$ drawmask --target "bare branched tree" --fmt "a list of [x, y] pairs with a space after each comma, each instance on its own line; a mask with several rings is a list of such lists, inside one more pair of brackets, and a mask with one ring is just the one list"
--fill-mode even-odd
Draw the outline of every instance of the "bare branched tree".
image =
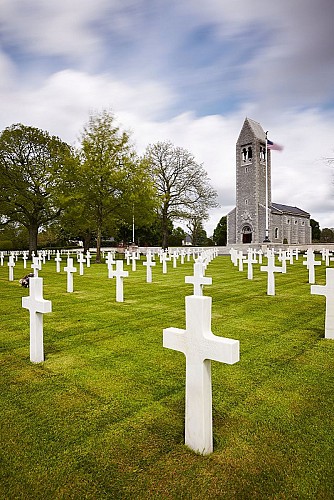
[[209, 178], [202, 165], [197, 163], [191, 153], [184, 149], [179, 147], [175, 147], [170, 141], [166, 142], [161, 142], [148, 146], [146, 153], [146, 157], [149, 161], [151, 166], [151, 173], [160, 198], [159, 215], [161, 220], [163, 237], [162, 246], [164, 247], [168, 246], [169, 226], [171, 221], [178, 220], [188, 220], [195, 214], [200, 213], [205, 216], [210, 208], [217, 206], [216, 200], [217, 194], [215, 190], [211, 187]]

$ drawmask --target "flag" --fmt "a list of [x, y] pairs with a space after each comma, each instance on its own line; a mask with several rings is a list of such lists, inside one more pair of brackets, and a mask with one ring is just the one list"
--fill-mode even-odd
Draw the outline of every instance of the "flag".
[[267, 139], [267, 149], [281, 151], [283, 150], [283, 146], [282, 146]]

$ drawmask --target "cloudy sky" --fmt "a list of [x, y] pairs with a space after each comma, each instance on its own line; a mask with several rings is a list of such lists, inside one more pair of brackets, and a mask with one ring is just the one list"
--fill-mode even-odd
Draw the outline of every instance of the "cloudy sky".
[[270, 139], [283, 145], [283, 152], [272, 152], [272, 198], [274, 202], [297, 206], [307, 211], [324, 227], [334, 227], [334, 166], [329, 165], [325, 158], [334, 158], [334, 37], [333, 32], [334, 0], [28, 0], [0, 0], [0, 130], [17, 122], [45, 129], [71, 144], [75, 143], [90, 113], [104, 109], [112, 110], [123, 127], [131, 130], [138, 152], [142, 154], [149, 143], [167, 140], [192, 152], [199, 163], [203, 163], [219, 196], [220, 208], [213, 211], [206, 227], [209, 235], [222, 217], [235, 205], [235, 144], [246, 116], [260, 122]]

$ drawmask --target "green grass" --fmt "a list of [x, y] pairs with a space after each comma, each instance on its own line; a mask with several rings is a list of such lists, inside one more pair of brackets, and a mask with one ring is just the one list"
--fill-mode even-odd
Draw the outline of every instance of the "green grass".
[[[208, 267], [207, 276], [212, 276], [214, 285], [205, 287], [205, 294], [213, 297], [212, 330], [214, 334], [240, 340], [240, 362], [231, 366], [212, 362], [214, 453], [206, 457], [197, 455], [184, 446], [185, 360], [183, 354], [162, 347], [162, 329], [169, 327], [185, 328], [184, 297], [192, 293], [192, 286], [184, 283], [184, 276], [192, 274], [192, 262], [173, 270], [170, 262], [168, 275], [163, 275], [160, 263], [153, 270], [153, 284], [146, 284], [146, 269], [140, 263], [124, 282], [124, 303], [115, 303], [115, 280], [108, 280], [106, 265], [94, 265], [82, 276], [74, 275], [74, 293], [66, 294], [66, 273], [56, 274], [54, 262], [47, 262], [40, 274], [44, 279], [44, 298], [51, 300], [53, 312], [44, 316], [44, 340], [45, 362], [34, 365], [29, 362], [29, 312], [21, 307], [21, 297], [29, 293], [18, 285], [18, 279], [27, 273], [19, 261], [14, 270], [16, 282], [8, 282], [8, 266], [0, 267], [1, 319], [0, 437], [1, 441], [0, 499], [161, 499], [334, 499], [334, 342], [324, 338], [325, 297], [311, 296], [305, 267], [300, 260], [288, 268], [287, 275], [276, 275], [276, 297], [266, 296], [266, 275], [255, 266], [253, 281], [233, 267], [228, 257], [218, 257]], [[317, 284], [325, 284], [325, 266], [316, 269]]]

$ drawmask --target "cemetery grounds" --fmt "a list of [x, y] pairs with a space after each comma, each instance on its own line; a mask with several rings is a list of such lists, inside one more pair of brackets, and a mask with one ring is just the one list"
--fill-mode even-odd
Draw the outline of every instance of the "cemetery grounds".
[[[266, 296], [267, 275], [254, 264], [254, 280], [247, 280], [247, 268], [241, 273], [233, 266], [229, 257], [219, 256], [209, 264], [206, 275], [213, 278], [213, 285], [204, 287], [204, 294], [212, 297], [212, 333], [240, 341], [240, 362], [234, 365], [212, 362], [214, 452], [205, 458], [184, 447], [185, 356], [181, 353], [162, 347], [162, 330], [169, 327], [185, 328], [185, 295], [192, 295], [192, 285], [185, 284], [185, 276], [193, 275], [193, 262], [186, 262], [175, 269], [168, 262], [168, 274], [163, 274], [159, 262], [152, 271], [154, 283], [146, 283], [146, 267], [137, 261], [137, 272], [125, 265], [130, 277], [124, 279], [124, 303], [115, 302], [115, 279], [108, 279], [107, 266], [94, 264], [80, 276], [78, 270], [74, 277], [74, 293], [66, 293], [65, 257], [61, 265], [62, 272], [57, 275], [55, 261], [47, 261], [39, 275], [44, 279], [44, 298], [52, 301], [52, 313], [44, 315], [44, 363], [32, 364], [29, 360], [29, 312], [21, 307], [21, 298], [30, 292], [17, 283], [30, 269], [23, 270], [22, 258], [16, 263], [13, 282], [9, 282], [7, 262], [0, 269], [1, 317], [1, 388], [1, 440], [0, 499], [146, 499], [151, 498], [182, 499], [205, 498], [234, 499], [334, 499], [334, 341], [324, 339], [325, 297], [311, 295], [308, 274], [301, 257], [292, 265], [287, 264], [287, 274], [276, 275], [276, 296]], [[316, 269], [316, 284], [325, 284], [325, 263]]]

